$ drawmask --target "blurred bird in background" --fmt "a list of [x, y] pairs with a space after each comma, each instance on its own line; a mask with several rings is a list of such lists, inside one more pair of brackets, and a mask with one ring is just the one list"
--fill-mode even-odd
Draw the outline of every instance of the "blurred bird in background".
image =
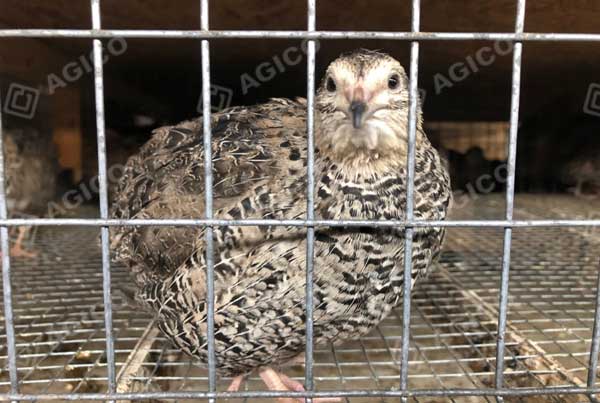
[[[132, 134], [124, 129], [118, 129], [106, 127], [106, 158], [107, 180], [108, 200], [113, 201], [120, 177], [124, 171], [128, 158], [136, 153], [148, 137], [145, 136], [140, 139], [139, 135]], [[98, 176], [98, 165], [96, 160], [91, 165], [91, 169], [89, 173], [97, 180]], [[99, 192], [95, 192], [95, 197]]]
[[568, 190], [573, 192], [576, 197], [580, 197], [585, 196], [594, 198], [600, 196], [600, 149], [593, 149], [585, 152], [568, 162], [563, 169], [563, 181], [568, 185], [574, 186]]
[[[316, 97], [315, 158], [315, 214], [320, 219], [404, 219], [406, 211], [409, 91], [407, 74], [397, 60], [381, 52], [361, 50], [340, 57], [329, 66]], [[219, 374], [235, 377], [228, 390], [237, 391], [246, 376], [256, 368], [269, 389], [303, 391], [304, 386], [272, 368], [290, 362], [303, 354], [306, 341], [305, 295], [306, 291], [306, 228], [275, 226], [214, 227], [215, 323], [216, 368]], [[306, 219], [307, 159], [306, 100], [275, 99], [253, 107], [234, 107], [212, 115], [213, 185], [215, 217], [227, 219]], [[339, 342], [366, 334], [402, 301], [405, 235], [404, 228], [330, 227], [316, 229], [314, 257], [314, 343]], [[127, 227], [114, 228], [112, 243], [118, 259], [129, 266], [138, 288], [137, 297], [157, 318], [162, 332], [188, 355], [207, 363], [206, 247], [202, 229], [195, 227]], [[139, 153], [129, 159], [112, 211], [113, 218], [195, 218], [204, 216], [204, 160], [202, 118], [159, 129]], [[426, 137], [418, 107], [416, 142], [414, 212], [417, 219], [444, 220], [451, 196], [449, 175], [439, 156]], [[425, 276], [440, 252], [445, 229], [438, 227], [415, 227], [412, 261], [412, 285]]]
[[[45, 135], [34, 129], [3, 130], [5, 173], [5, 187], [8, 213], [10, 217], [37, 217], [46, 215], [48, 211], [48, 204], [56, 196], [58, 168], [57, 155], [51, 136]], [[24, 249], [23, 243], [30, 232], [30, 228], [21, 226], [17, 230], [16, 240], [11, 248], [11, 256], [20, 257], [35, 257], [37, 252]]]

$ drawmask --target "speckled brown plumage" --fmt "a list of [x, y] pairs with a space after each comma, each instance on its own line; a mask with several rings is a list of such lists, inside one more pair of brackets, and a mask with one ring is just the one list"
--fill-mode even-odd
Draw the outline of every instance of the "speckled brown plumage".
[[[315, 211], [318, 219], [404, 219], [406, 200], [406, 136], [408, 101], [407, 78], [398, 61], [378, 52], [363, 51], [341, 57], [331, 65], [317, 95], [315, 186]], [[287, 227], [217, 227], [215, 231], [215, 331], [217, 370], [222, 375], [241, 375], [260, 367], [284, 363], [305, 350], [305, 291], [306, 229]], [[290, 219], [306, 217], [306, 105], [304, 100], [274, 99], [265, 104], [228, 109], [212, 116], [215, 216], [221, 218], [261, 218]], [[364, 228], [318, 228], [316, 232], [314, 286], [314, 333], [316, 343], [335, 342], [358, 337], [373, 328], [402, 300], [404, 233], [402, 228]], [[115, 230], [113, 242], [119, 260], [126, 262], [135, 274], [140, 300], [158, 316], [161, 329], [181, 350], [206, 363], [205, 243], [202, 231], [197, 228], [126, 227]], [[204, 195], [202, 122], [200, 118], [174, 126], [158, 129], [139, 154], [130, 159], [113, 208], [115, 218], [202, 217]], [[450, 199], [449, 179], [438, 155], [425, 136], [419, 118], [416, 148], [415, 217], [422, 219], [444, 220]], [[415, 228], [412, 277], [415, 281], [425, 275], [439, 252], [444, 233], [441, 228]], [[349, 118], [350, 102], [364, 102], [365, 113]]]
[[[5, 186], [8, 215], [13, 216], [42, 216], [49, 213], [49, 204], [56, 195], [57, 185], [58, 163], [54, 146], [51, 136], [43, 134], [33, 129], [3, 130], [5, 166]], [[17, 232], [18, 234], [10, 252], [12, 257], [34, 257], [36, 252], [23, 249], [23, 243], [27, 235], [31, 233], [28, 227], [18, 227]]]
[[56, 183], [58, 168], [56, 153], [51, 138], [31, 129], [20, 129], [18, 130], [7, 130], [3, 132], [5, 164], [5, 182], [9, 214], [13, 215], [21, 213], [39, 216], [48, 213], [48, 204], [56, 195]]

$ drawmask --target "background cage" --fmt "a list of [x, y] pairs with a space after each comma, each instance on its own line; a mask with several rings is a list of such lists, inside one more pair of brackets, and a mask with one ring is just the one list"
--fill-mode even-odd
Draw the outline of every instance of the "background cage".
[[[3, 266], [5, 365], [8, 369], [0, 383], [2, 400], [85, 400], [264, 398], [288, 395], [300, 397], [341, 396], [356, 399], [404, 397], [419, 401], [481, 401], [495, 398], [561, 401], [593, 400], [598, 390], [596, 375], [600, 336], [597, 283], [597, 203], [563, 198], [515, 197], [518, 134], [523, 44], [539, 42], [596, 44], [600, 39], [599, 33], [524, 33], [525, 0], [516, 1], [515, 32], [420, 32], [421, 1], [412, 0], [410, 31], [334, 31], [316, 30], [316, 1], [308, 0], [306, 30], [210, 30], [208, 0], [200, 1], [200, 30], [102, 29], [100, 0], [90, 0], [92, 29], [0, 29], [0, 38], [56, 38], [93, 40], [94, 88], [96, 111], [100, 219], [91, 211], [77, 211], [89, 218], [9, 219], [3, 190], [0, 186], [0, 214]], [[308, 227], [308, 246], [313, 242], [315, 225], [402, 226], [407, 232], [406, 267], [410, 267], [410, 247], [413, 228], [420, 226], [447, 226], [451, 235], [438, 271], [410, 297], [410, 280], [406, 283], [404, 306], [366, 338], [338, 347], [313, 349], [311, 328], [307, 331], [306, 368], [296, 368], [295, 376], [305, 376], [307, 393], [282, 393], [248, 390], [237, 393], [218, 392], [213, 362], [206, 374], [168, 347], [152, 327], [151, 320], [126, 305], [111, 289], [111, 283], [126, 278], [123, 269], [110, 266], [108, 243], [110, 225], [184, 225], [207, 226], [207, 245], [212, 245], [211, 225], [295, 225]], [[262, 220], [228, 221], [213, 219], [210, 157], [206, 159], [206, 216], [195, 220], [108, 220], [108, 184], [104, 87], [103, 41], [112, 38], [201, 39], [204, 129], [206, 145], [210, 143], [211, 90], [209, 41], [241, 39], [306, 39], [308, 112], [308, 218], [292, 221]], [[450, 222], [417, 222], [412, 215], [412, 186], [408, 191], [407, 219], [389, 222], [342, 222], [315, 220], [312, 210], [315, 62], [316, 42], [335, 39], [410, 41], [409, 185], [414, 178], [414, 146], [420, 48], [429, 41], [502, 40], [512, 43], [512, 76], [505, 199], [492, 196], [476, 198]], [[34, 268], [10, 262], [8, 228], [21, 225], [44, 226], [37, 241], [48, 251]], [[311, 316], [311, 281], [313, 268], [310, 259], [307, 269], [307, 317]], [[579, 251], [575, 254], [564, 254], [566, 244]], [[100, 233], [101, 247], [96, 249], [94, 240]], [[213, 260], [208, 258], [209, 286]]]

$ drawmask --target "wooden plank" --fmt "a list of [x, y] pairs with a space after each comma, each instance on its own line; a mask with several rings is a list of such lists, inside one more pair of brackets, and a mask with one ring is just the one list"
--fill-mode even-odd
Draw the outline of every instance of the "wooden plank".
[[53, 132], [53, 139], [56, 144], [59, 158], [59, 163], [62, 169], [70, 169], [73, 173], [73, 180], [78, 183], [82, 178], [83, 169], [82, 142], [81, 111], [81, 96], [79, 87], [75, 86], [70, 86], [59, 90], [50, 98], [51, 106], [51, 113]]

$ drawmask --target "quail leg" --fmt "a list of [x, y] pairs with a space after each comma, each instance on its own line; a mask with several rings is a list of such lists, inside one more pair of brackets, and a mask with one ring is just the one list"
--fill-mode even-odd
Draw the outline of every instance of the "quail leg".
[[[269, 367], [265, 367], [260, 370], [260, 376], [270, 390], [277, 391], [285, 391], [304, 392], [305, 390], [304, 386], [299, 382], [295, 381], [283, 374], [276, 371]], [[341, 402], [342, 398], [317, 398], [312, 401], [318, 403], [328, 403]], [[291, 403], [304, 402], [304, 398], [280, 398], [277, 400], [281, 403]]]
[[23, 248], [23, 242], [26, 234], [29, 228], [23, 227], [18, 227], [18, 234], [17, 239], [11, 249], [10, 254], [11, 256], [16, 257], [33, 258], [37, 256], [37, 253], [33, 251], [28, 251]]
[[242, 375], [241, 375], [234, 378], [227, 389], [227, 392], [235, 392], [239, 391], [240, 388], [245, 379], [246, 378]]

